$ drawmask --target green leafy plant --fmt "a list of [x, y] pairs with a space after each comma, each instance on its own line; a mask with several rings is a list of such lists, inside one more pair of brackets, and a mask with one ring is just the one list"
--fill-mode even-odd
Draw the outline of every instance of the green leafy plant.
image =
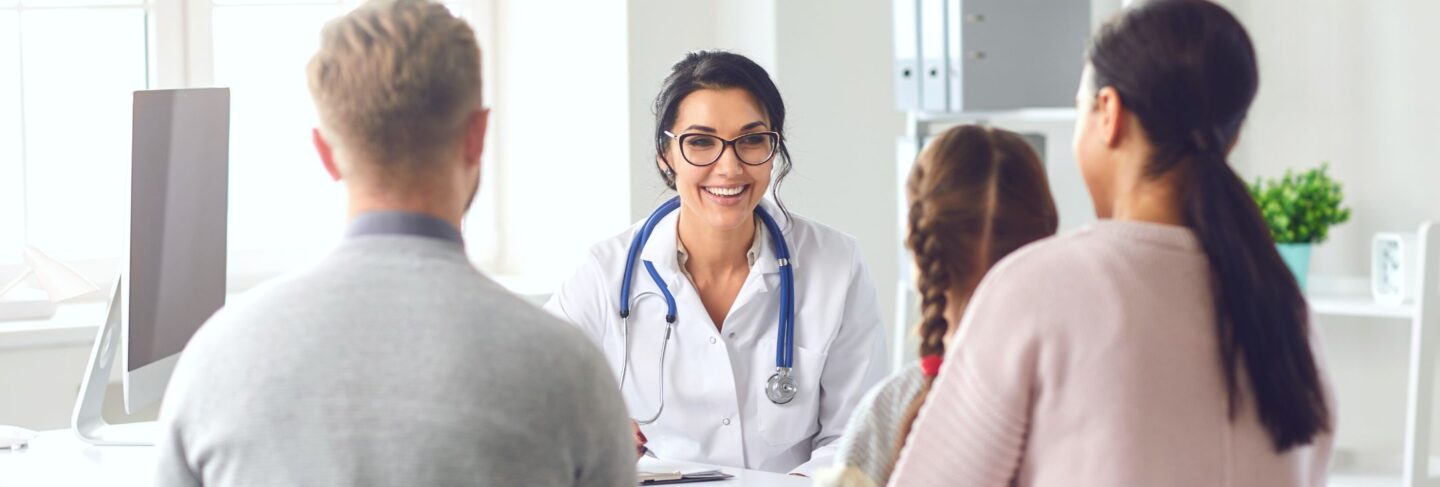
[[1328, 162], [1319, 167], [1297, 174], [1288, 169], [1282, 179], [1265, 181], [1258, 179], [1248, 188], [1277, 243], [1319, 243], [1327, 239], [1329, 227], [1349, 221], [1351, 213], [1349, 208], [1342, 207], [1343, 195], [1341, 184], [1328, 176]]

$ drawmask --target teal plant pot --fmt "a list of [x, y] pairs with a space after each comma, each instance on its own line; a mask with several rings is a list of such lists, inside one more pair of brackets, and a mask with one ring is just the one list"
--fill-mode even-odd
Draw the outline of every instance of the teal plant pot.
[[1301, 291], [1304, 292], [1307, 288], [1307, 277], [1310, 264], [1313, 245], [1309, 243], [1279, 243], [1277, 248], [1282, 259], [1295, 277]]

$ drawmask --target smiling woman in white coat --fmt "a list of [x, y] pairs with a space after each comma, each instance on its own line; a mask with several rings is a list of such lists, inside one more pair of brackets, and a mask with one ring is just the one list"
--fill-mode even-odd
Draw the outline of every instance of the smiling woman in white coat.
[[791, 166], [783, 130], [785, 110], [777, 88], [762, 67], [741, 55], [715, 51], [692, 52], [674, 66], [654, 104], [656, 161], [660, 176], [679, 196], [661, 205], [651, 217], [594, 246], [586, 262], [547, 303], [546, 309], [578, 325], [603, 351], [618, 380], [636, 426], [637, 452], [660, 458], [806, 475], [829, 462], [857, 400], [885, 375], [886, 354], [876, 291], [853, 237], [786, 211], [773, 194]]

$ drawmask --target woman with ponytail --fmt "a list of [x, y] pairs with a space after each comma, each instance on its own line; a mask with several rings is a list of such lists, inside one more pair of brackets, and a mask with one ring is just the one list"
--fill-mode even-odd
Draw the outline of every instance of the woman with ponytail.
[[1333, 404], [1312, 336], [1304, 298], [1276, 251], [1254, 203], [1226, 160], [1259, 85], [1254, 49], [1245, 30], [1226, 9], [1205, 0], [1155, 0], [1126, 9], [1093, 38], [1077, 98], [1079, 118], [1074, 144], [1078, 163], [1101, 222], [1080, 231], [1028, 247], [993, 268], [975, 293], [901, 455], [890, 485], [1253, 486], [1324, 485], [1334, 427]]
[[918, 328], [920, 363], [903, 369], [870, 391], [855, 412], [841, 441], [834, 468], [820, 474], [819, 485], [864, 487], [884, 485], [892, 470], [901, 444], [937, 373], [945, 351], [945, 344], [974, 290], [988, 269], [1014, 250], [1055, 233], [1059, 220], [1039, 157], [1019, 135], [1003, 130], [967, 125], [945, 131], [925, 148], [912, 169], [906, 187], [909, 204], [907, 246], [915, 258], [918, 290], [921, 296], [922, 318]]

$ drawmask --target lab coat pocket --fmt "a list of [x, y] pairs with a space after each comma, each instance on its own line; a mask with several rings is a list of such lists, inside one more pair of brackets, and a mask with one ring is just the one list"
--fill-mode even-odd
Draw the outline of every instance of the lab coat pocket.
[[[793, 400], [785, 404], [774, 404], [762, 393], [758, 395], [758, 420], [762, 437], [771, 445], [784, 448], [806, 441], [819, 431], [820, 380], [825, 359], [825, 353], [810, 350], [796, 346], [792, 374], [799, 389]], [[774, 373], [773, 365], [767, 372]]]

